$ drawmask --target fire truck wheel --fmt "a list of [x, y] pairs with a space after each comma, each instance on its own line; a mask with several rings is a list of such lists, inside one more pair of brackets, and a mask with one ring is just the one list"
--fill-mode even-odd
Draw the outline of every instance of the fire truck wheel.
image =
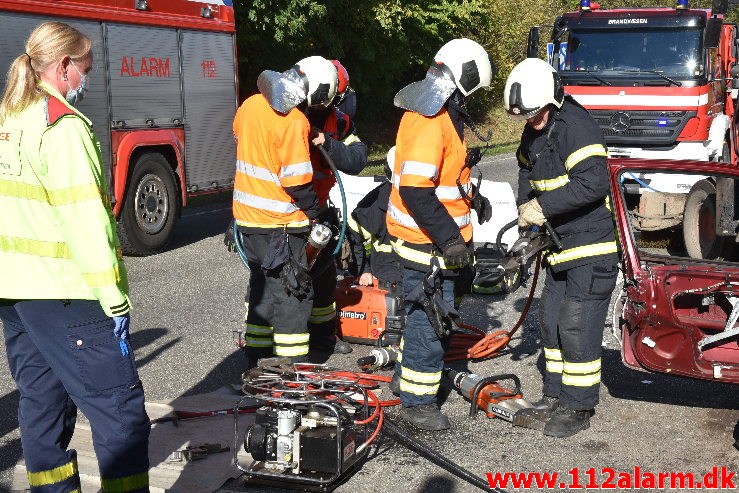
[[715, 231], [716, 211], [716, 190], [714, 184], [704, 179], [695, 183], [689, 192], [685, 204], [683, 218], [683, 237], [687, 253], [692, 258], [718, 260], [723, 260], [728, 253], [731, 245], [727, 237], [718, 236]]
[[118, 232], [123, 252], [128, 255], [145, 256], [160, 252], [165, 248], [171, 238], [178, 215], [179, 203], [175, 175], [165, 157], [157, 152], [148, 152], [139, 156], [135, 163], [124, 199], [118, 225]]

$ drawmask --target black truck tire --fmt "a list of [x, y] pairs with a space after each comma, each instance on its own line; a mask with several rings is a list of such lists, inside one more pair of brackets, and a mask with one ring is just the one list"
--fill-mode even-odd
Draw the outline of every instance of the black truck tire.
[[684, 208], [683, 219], [683, 238], [687, 253], [691, 258], [717, 260], [723, 260], [730, 245], [728, 238], [717, 235], [715, 230], [716, 212], [716, 189], [714, 184], [705, 178], [694, 184], [689, 191]]
[[166, 158], [162, 154], [155, 152], [148, 152], [140, 155], [133, 164], [133, 171], [124, 198], [118, 223], [118, 235], [124, 254], [134, 256], [144, 256], [161, 252], [167, 245], [172, 235], [179, 212], [180, 202], [177, 194], [176, 177]]

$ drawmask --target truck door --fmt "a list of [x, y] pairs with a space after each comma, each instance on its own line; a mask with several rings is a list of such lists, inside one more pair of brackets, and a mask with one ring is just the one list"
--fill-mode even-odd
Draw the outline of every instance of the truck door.
[[117, 129], [154, 128], [181, 126], [183, 118], [179, 65], [179, 56], [176, 30], [150, 27], [108, 24], [107, 31], [111, 93], [111, 115], [113, 127]]
[[111, 141], [109, 129], [108, 92], [104, 51], [104, 44], [102, 40], [102, 28], [99, 22], [78, 21], [73, 19], [57, 18], [4, 12], [0, 12], [0, 47], [0, 87], [4, 88], [8, 70], [12, 62], [16, 57], [24, 52], [24, 43], [33, 29], [43, 22], [51, 20], [60, 20], [76, 28], [92, 39], [93, 43], [93, 68], [90, 74], [90, 81], [89, 90], [84, 99], [77, 107], [81, 112], [93, 122], [95, 134], [101, 145], [101, 150], [109, 186], [110, 186]]
[[181, 31], [185, 126], [186, 185], [189, 191], [226, 187], [233, 183], [234, 175], [235, 147], [232, 129], [232, 123], [237, 103], [233, 36], [231, 34], [187, 31]]

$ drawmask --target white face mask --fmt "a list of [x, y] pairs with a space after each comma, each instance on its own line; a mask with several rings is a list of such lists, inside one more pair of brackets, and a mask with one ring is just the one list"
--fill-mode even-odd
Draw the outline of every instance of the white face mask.
[[88, 90], [89, 80], [89, 75], [81, 73], [74, 63], [75, 62], [69, 61], [74, 67], [77, 71], [81, 78], [80, 82], [80, 86], [76, 89], [72, 89], [71, 85], [70, 85], [68, 80], [66, 81], [69, 89], [66, 95], [66, 99], [70, 104], [75, 105], [81, 102], [86, 94]]

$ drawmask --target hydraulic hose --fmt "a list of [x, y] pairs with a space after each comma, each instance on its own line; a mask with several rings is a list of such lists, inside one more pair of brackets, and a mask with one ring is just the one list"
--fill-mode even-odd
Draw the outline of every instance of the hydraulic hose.
[[382, 431], [409, 449], [417, 453], [426, 459], [438, 466], [484, 491], [490, 491], [501, 492], [506, 491], [496, 488], [494, 489], [490, 487], [489, 483], [437, 452], [421, 441], [407, 434], [398, 426], [385, 416]]
[[237, 251], [239, 255], [242, 262], [247, 269], [250, 270], [248, 263], [248, 258], [246, 253], [243, 247], [242, 241], [242, 237], [238, 229], [238, 226], [234, 218], [233, 225], [234, 239]]
[[316, 146], [331, 169], [337, 181], [342, 201], [342, 223], [337, 244], [332, 254], [335, 256], [340, 252], [344, 239], [346, 230], [347, 218], [347, 208], [345, 192], [338, 169], [323, 145]]

